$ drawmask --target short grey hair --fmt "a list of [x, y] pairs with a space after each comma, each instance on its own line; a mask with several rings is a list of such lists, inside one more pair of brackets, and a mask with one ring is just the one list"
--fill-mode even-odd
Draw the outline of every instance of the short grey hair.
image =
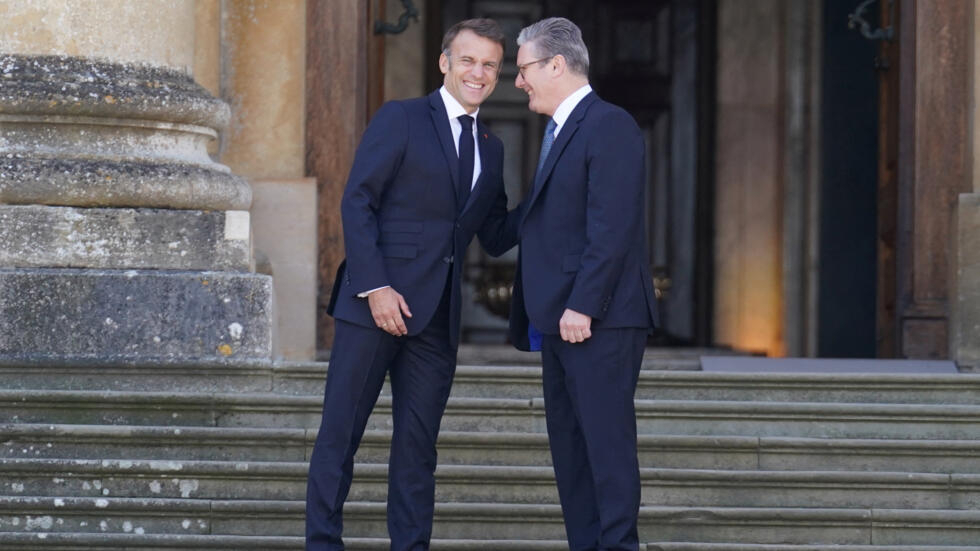
[[551, 57], [562, 55], [565, 59], [568, 66], [572, 71], [584, 76], [588, 76], [589, 66], [589, 54], [583, 40], [579, 27], [569, 20], [561, 17], [553, 17], [539, 21], [522, 29], [517, 39], [518, 47], [528, 43], [534, 44], [537, 55]]

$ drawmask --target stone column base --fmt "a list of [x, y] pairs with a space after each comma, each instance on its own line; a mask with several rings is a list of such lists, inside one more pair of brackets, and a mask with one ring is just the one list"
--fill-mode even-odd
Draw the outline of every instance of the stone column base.
[[11, 268], [55, 268], [136, 269], [250, 271], [250, 232], [248, 211], [208, 211], [167, 209], [83, 208], [36, 205], [0, 205], [0, 266]]
[[0, 359], [44, 360], [49, 359], [98, 359], [106, 361], [168, 361], [238, 359], [270, 359], [272, 351], [273, 294], [271, 277], [252, 273], [133, 270], [54, 269], [0, 269]]

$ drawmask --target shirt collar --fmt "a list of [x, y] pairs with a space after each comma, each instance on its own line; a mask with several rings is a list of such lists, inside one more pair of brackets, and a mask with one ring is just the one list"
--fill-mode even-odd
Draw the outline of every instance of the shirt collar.
[[467, 113], [463, 107], [448, 91], [444, 85], [439, 90], [441, 96], [449, 119], [452, 120], [456, 119], [462, 115], [470, 115], [475, 121], [479, 111], [479, 108], [471, 114]]
[[557, 135], [574, 109], [583, 98], [589, 94], [592, 90], [591, 85], [587, 84], [574, 92], [559, 104], [552, 117], [556, 124], [555, 135]]

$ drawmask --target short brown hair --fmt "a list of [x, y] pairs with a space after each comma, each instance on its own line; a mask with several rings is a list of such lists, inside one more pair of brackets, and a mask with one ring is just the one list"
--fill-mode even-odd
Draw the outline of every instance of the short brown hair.
[[497, 22], [488, 18], [476, 18], [458, 22], [448, 29], [444, 36], [442, 43], [442, 52], [448, 56], [450, 52], [450, 47], [452, 42], [461, 31], [468, 30], [481, 37], [489, 39], [499, 44], [501, 48], [505, 48], [505, 35]]

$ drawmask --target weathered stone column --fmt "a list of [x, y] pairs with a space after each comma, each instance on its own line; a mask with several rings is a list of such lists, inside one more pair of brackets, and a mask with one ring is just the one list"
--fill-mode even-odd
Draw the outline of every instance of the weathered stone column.
[[0, 144], [0, 358], [74, 358], [120, 360], [178, 360], [220, 358], [269, 358], [271, 353], [271, 277], [250, 273], [249, 186], [208, 156], [207, 144], [228, 121], [229, 107], [196, 84], [190, 75], [194, 52], [194, 0], [162, 2], [150, 0], [43, 0], [0, 2]]
[[980, 39], [977, 35], [980, 30], [980, 0], [970, 0], [972, 4], [970, 28], [971, 41], [968, 45], [969, 53], [969, 125], [968, 132], [970, 141], [969, 154], [971, 164], [968, 176], [972, 183], [972, 193], [961, 193], [954, 208], [954, 221], [952, 229], [951, 268], [950, 290], [953, 295], [951, 305], [950, 357], [955, 360], [962, 371], [980, 371], [980, 110]]
[[952, 268], [953, 279], [951, 289], [955, 294], [951, 310], [951, 324], [950, 355], [962, 371], [980, 371], [980, 193], [960, 194], [955, 209], [955, 222], [953, 227]]

